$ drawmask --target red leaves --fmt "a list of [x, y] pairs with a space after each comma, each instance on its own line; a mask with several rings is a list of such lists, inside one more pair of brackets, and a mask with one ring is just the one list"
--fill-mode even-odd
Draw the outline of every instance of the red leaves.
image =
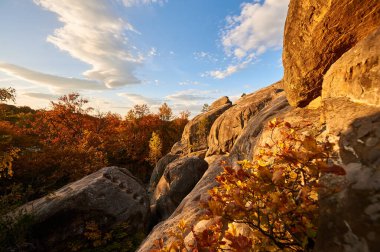
[[323, 165], [319, 167], [320, 171], [324, 172], [325, 173], [329, 173], [337, 175], [346, 175], [346, 172], [343, 167], [342, 167], [338, 165], [332, 164], [334, 165]]

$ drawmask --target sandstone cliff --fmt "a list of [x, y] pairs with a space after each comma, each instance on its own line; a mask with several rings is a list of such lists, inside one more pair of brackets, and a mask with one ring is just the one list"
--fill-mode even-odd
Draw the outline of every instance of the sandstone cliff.
[[[294, 125], [299, 126], [303, 132], [317, 132], [319, 137], [328, 139], [335, 144], [335, 151], [338, 155], [335, 161], [345, 169], [347, 175], [343, 177], [325, 176], [322, 179], [326, 188], [339, 186], [340, 190], [334, 194], [325, 195], [321, 192], [320, 209], [321, 213], [319, 231], [314, 251], [376, 251], [380, 246], [379, 202], [380, 192], [380, 103], [379, 49], [380, 1], [353, 1], [321, 0], [305, 1], [291, 0], [285, 30], [283, 60], [285, 71], [284, 80], [269, 87], [243, 97], [234, 104], [224, 108], [222, 113], [217, 113], [213, 118], [207, 138], [207, 144], [203, 141], [202, 147], [194, 150], [207, 149], [206, 158], [208, 169], [190, 193], [185, 197], [170, 217], [156, 225], [138, 251], [150, 251], [156, 239], [172, 239], [170, 233], [175, 230], [180, 220], [184, 220], [196, 230], [207, 227], [208, 222], [200, 219], [203, 211], [199, 206], [200, 202], [208, 198], [207, 191], [216, 185], [215, 178], [222, 171], [221, 160], [235, 167], [237, 160], [252, 159], [259, 146], [264, 145], [271, 135], [271, 131], [265, 125], [272, 118], [282, 118]], [[188, 130], [184, 132], [183, 139], [193, 139], [192, 132]], [[192, 241], [192, 235], [190, 232], [185, 240], [189, 245]], [[189, 155], [193, 150], [185, 152], [176, 152], [171, 154]], [[208, 114], [206, 113], [197, 117], [189, 126]], [[172, 150], [180, 150], [178, 143]], [[285, 92], [281, 92], [280, 87], [284, 87]]]

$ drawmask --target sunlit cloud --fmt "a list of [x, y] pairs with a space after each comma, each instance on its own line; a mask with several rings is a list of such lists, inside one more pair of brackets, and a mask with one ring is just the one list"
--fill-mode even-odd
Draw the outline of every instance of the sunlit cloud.
[[[131, 23], [118, 17], [117, 13], [112, 2], [117, 3], [122, 6], [130, 7], [137, 4], [163, 3], [166, 1], [148, 0], [126, 0], [122, 1], [84, 0], [67, 0], [63, 1], [49, 0], [33, 0], [37, 5], [42, 7], [49, 11], [56, 13], [63, 26], [55, 30], [54, 34], [47, 36], [47, 41], [58, 47], [59, 49], [68, 53], [74, 58], [78, 59], [90, 65], [92, 67], [82, 74], [89, 79], [97, 81], [110, 88], [140, 83], [139, 79], [135, 74], [136, 68], [143, 64], [145, 58], [144, 54], [137, 49], [130, 40], [129, 35], [133, 33], [139, 33]], [[146, 54], [150, 56], [153, 52], [151, 51]]]
[[233, 63], [223, 70], [209, 71], [206, 75], [210, 76], [217, 79], [223, 79], [246, 67], [262, 54], [271, 49], [275, 50], [282, 48], [283, 34], [284, 26], [288, 8], [289, 0], [265, 0], [264, 2], [254, 1], [250, 3], [246, 3], [242, 4], [240, 15], [234, 16], [228, 16], [226, 19], [226, 25], [222, 31], [221, 42], [226, 55]]
[[11, 64], [5, 63], [0, 62], [0, 71], [5, 72], [5, 73], [18, 79], [24, 80], [28, 82], [49, 87], [53, 87], [58, 89], [75, 90], [81, 90], [85, 89], [92, 90], [101, 90], [107, 88], [99, 82], [85, 79], [70, 78], [57, 76], [43, 73], [15, 65]]
[[131, 103], [135, 105], [135, 104], [139, 105], [146, 104], [151, 106], [161, 104], [162, 102], [161, 100], [147, 97], [144, 96], [139, 94], [121, 93], [119, 93], [118, 96], [124, 97], [128, 99]]
[[60, 96], [50, 94], [42, 93], [35, 93], [31, 92], [29, 93], [23, 93], [24, 96], [26, 96], [39, 99], [53, 101], [53, 100], [57, 100], [59, 97]]

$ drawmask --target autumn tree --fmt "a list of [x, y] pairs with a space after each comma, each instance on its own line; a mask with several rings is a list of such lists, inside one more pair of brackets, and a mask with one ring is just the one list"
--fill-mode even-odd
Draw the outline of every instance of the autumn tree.
[[[9, 177], [13, 176], [13, 163], [15, 159], [19, 157], [18, 152], [19, 154], [20, 149], [12, 146], [11, 143], [12, 135], [8, 134], [4, 132], [4, 126], [9, 127], [13, 127], [8, 124], [0, 126], [2, 127], [0, 134], [0, 151], [1, 149], [0, 156], [0, 178], [5, 177]], [[15, 96], [16, 92], [14, 88], [8, 87], [10, 88], [0, 88], [0, 101], [5, 102], [10, 100], [15, 102]]]
[[[192, 231], [195, 238], [195, 243], [192, 249], [196, 251], [312, 251], [317, 234], [319, 212], [318, 199], [318, 191], [321, 186], [319, 179], [321, 174], [328, 173], [339, 175], [345, 175], [345, 169], [331, 162], [332, 145], [326, 140], [318, 141], [314, 135], [300, 133], [301, 128], [293, 126], [286, 122], [274, 119], [267, 125], [272, 132], [270, 136], [270, 142], [265, 143], [255, 156], [252, 162], [246, 160], [239, 162], [240, 166], [232, 167], [224, 162], [224, 170], [216, 179], [219, 185], [209, 191], [210, 199], [204, 203], [208, 218], [213, 218], [215, 223], [199, 233]], [[184, 236], [174, 236], [175, 240], [171, 245], [158, 242], [155, 251], [165, 251], [169, 248], [184, 249]], [[243, 225], [250, 229], [252, 235], [248, 237], [236, 230], [236, 224]], [[190, 227], [185, 227], [180, 223], [179, 228], [183, 230]]]
[[159, 113], [158, 114], [161, 120], [166, 121], [170, 121], [172, 118], [172, 109], [165, 103], [163, 103], [159, 109]]
[[1, 102], [5, 102], [10, 100], [14, 102], [15, 102], [16, 94], [16, 90], [14, 88], [8, 87], [10, 88], [0, 88], [0, 100]]
[[184, 120], [188, 120], [191, 114], [191, 112], [187, 110], [185, 111], [181, 111], [179, 114], [179, 119]]
[[150, 112], [149, 108], [147, 104], [143, 104], [141, 105], [135, 104], [137, 105], [134, 105], [133, 109], [129, 110], [126, 117], [129, 120], [136, 119], [140, 119], [150, 114]]
[[155, 165], [157, 162], [162, 156], [162, 142], [160, 136], [155, 132], [153, 132], [150, 140], [149, 141], [149, 162], [153, 165]]

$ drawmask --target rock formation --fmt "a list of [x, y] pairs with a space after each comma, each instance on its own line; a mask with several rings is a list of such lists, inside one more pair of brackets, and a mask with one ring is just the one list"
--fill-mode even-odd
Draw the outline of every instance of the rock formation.
[[290, 0], [289, 9], [285, 27], [284, 38], [283, 63], [284, 67], [284, 86], [289, 102], [293, 106], [305, 106], [312, 100], [321, 95], [323, 76], [333, 63], [360, 41], [370, 34], [379, 27], [380, 21], [380, 1], [344, 0], [314, 0], [308, 1]]
[[278, 94], [282, 90], [278, 88], [279, 83], [276, 84], [258, 91], [252, 94], [244, 96], [237, 101], [234, 105], [217, 118], [211, 128], [208, 138], [208, 150], [206, 156], [209, 156], [219, 154], [224, 154], [230, 152], [237, 138], [242, 132], [251, 117], [255, 115], [267, 106]]
[[380, 99], [379, 95], [380, 91], [379, 87], [380, 73], [380, 28], [358, 43], [352, 48], [342, 55], [329, 69], [323, 79], [322, 94], [323, 99], [334, 97], [347, 97], [354, 101], [367, 104], [380, 106]]
[[215, 120], [225, 111], [232, 105], [228, 98], [223, 97], [212, 104], [207, 112], [201, 114], [197, 116], [193, 119], [185, 126], [181, 142], [182, 146], [187, 149], [187, 153], [189, 153], [207, 149], [207, 138], [211, 127]]
[[[315, 251], [376, 251], [380, 246], [379, 204], [380, 192], [380, 109], [379, 105], [380, 95], [379, 57], [380, 1], [359, 1], [317, 0], [307, 1], [291, 0], [285, 30], [283, 61], [285, 70], [284, 81], [275, 85], [284, 87], [286, 93], [276, 92], [274, 85], [243, 97], [232, 106], [216, 116], [209, 132], [207, 140], [208, 145], [198, 144], [196, 148], [183, 152], [183, 144], [175, 144], [171, 153], [186, 155], [194, 151], [208, 148], [206, 160], [210, 166], [191, 192], [184, 198], [172, 215], [162, 222], [155, 226], [138, 251], [142, 252], [149, 251], [157, 239], [172, 239], [170, 233], [175, 231], [180, 221], [184, 220], [196, 229], [203, 229], [209, 224], [200, 217], [204, 210], [200, 207], [200, 202], [208, 199], [207, 191], [216, 185], [215, 178], [222, 170], [221, 160], [233, 167], [239, 166], [236, 161], [244, 159], [251, 160], [263, 145], [272, 137], [279, 139], [282, 135], [273, 135], [266, 125], [271, 118], [282, 118], [294, 125], [298, 125], [303, 133], [313, 132], [321, 139], [326, 139], [335, 144], [334, 150], [337, 156], [334, 162], [342, 166], [348, 172], [346, 176], [325, 175], [321, 178], [322, 188], [320, 194], [320, 224]], [[189, 125], [200, 122], [210, 111], [196, 117]], [[185, 139], [191, 139], [196, 130], [190, 131], [188, 126]], [[191, 245], [192, 238], [190, 232], [184, 241]], [[331, 193], [332, 188], [338, 192]]]
[[167, 219], [173, 212], [187, 194], [191, 191], [207, 169], [208, 165], [203, 159], [196, 157], [182, 157], [168, 164], [155, 189], [150, 198], [151, 209], [153, 216], [159, 220]]
[[149, 201], [146, 193], [141, 183], [132, 176], [129, 171], [123, 168], [113, 167], [106, 167], [73, 183], [69, 184], [58, 190], [44, 197], [28, 203], [20, 207], [17, 212], [32, 215], [34, 222], [32, 229], [38, 251], [67, 251], [68, 241], [72, 241], [76, 239], [83, 239], [86, 225], [90, 222], [95, 221], [98, 226], [106, 230], [110, 230], [114, 226], [123, 223], [128, 223], [130, 234], [143, 231], [147, 228], [149, 216]]

